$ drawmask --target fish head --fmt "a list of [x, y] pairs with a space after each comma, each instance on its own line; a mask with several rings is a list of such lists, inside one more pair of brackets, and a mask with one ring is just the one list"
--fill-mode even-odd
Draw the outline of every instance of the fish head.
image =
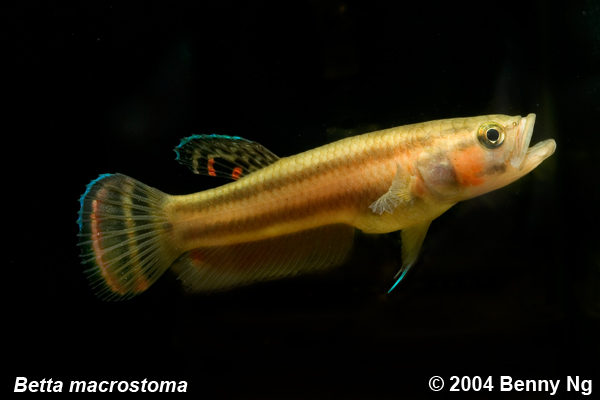
[[418, 161], [418, 168], [426, 187], [433, 196], [443, 201], [454, 202], [469, 199], [505, 186], [517, 180], [534, 169], [543, 161], [555, 152], [556, 142], [550, 138], [529, 148], [536, 117], [534, 113], [525, 117], [496, 115], [468, 118], [453, 123], [453, 129], [446, 133], [438, 135], [440, 143], [429, 155], [424, 152]]

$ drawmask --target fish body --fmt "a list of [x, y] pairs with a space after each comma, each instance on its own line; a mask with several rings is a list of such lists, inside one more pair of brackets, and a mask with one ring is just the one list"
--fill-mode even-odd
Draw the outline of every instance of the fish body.
[[80, 201], [80, 245], [92, 284], [102, 299], [127, 298], [144, 291], [170, 266], [191, 291], [213, 291], [339, 264], [351, 247], [354, 228], [369, 233], [384, 233], [402, 230], [402, 266], [396, 277], [398, 283], [416, 260], [430, 223], [456, 203], [507, 185], [528, 173], [554, 152], [556, 142], [548, 140], [528, 148], [536, 116], [531, 114], [524, 118], [498, 115], [440, 120], [387, 129], [344, 139], [289, 157], [279, 158], [259, 144], [241, 138], [215, 135], [196, 135], [183, 139], [176, 149], [178, 160], [197, 174], [229, 177], [235, 181], [219, 187], [184, 196], [170, 196], [121, 174], [103, 175], [90, 183]]

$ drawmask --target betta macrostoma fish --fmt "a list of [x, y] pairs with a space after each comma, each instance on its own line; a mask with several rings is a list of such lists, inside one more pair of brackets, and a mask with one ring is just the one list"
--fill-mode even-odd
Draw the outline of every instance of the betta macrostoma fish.
[[552, 138], [529, 147], [535, 120], [534, 113], [526, 117], [497, 115], [439, 120], [382, 130], [344, 139], [293, 156], [280, 158], [259, 144], [239, 137], [215, 135], [196, 135], [183, 139], [175, 149], [177, 160], [197, 174], [230, 178], [233, 182], [194, 194], [171, 196], [122, 174], [105, 174], [90, 182], [80, 199], [79, 224], [79, 244], [92, 286], [100, 298], [114, 300], [131, 297], [146, 291], [170, 266], [189, 290], [197, 292], [215, 291], [340, 264], [351, 247], [355, 228], [367, 233], [385, 233], [401, 230], [402, 263], [390, 292], [415, 262], [431, 222], [455, 204], [510, 184], [531, 171], [554, 152], [556, 145]]

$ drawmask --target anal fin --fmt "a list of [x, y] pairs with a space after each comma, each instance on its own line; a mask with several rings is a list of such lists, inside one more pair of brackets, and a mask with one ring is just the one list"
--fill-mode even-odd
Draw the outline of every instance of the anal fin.
[[402, 266], [398, 272], [394, 277], [394, 279], [398, 278], [397, 280], [387, 293], [390, 293], [404, 277], [412, 265], [416, 262], [422, 245], [427, 233], [427, 231], [432, 221], [427, 221], [418, 225], [401, 230], [402, 248], [401, 254], [402, 256]]
[[336, 224], [257, 241], [225, 246], [203, 247], [188, 251], [178, 258], [172, 267], [189, 291], [196, 292], [206, 292], [222, 290], [255, 282], [290, 276], [303, 272], [333, 266], [341, 263], [352, 245], [354, 228], [348, 225]]

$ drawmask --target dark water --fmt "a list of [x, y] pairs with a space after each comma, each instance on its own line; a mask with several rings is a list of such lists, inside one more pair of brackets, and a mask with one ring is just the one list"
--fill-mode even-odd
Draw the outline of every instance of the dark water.
[[[494, 390], [474, 393], [481, 397], [543, 397], [543, 392], [500, 392], [500, 379], [561, 379], [558, 398], [575, 397], [565, 389], [567, 376], [591, 379], [599, 386], [600, 257], [598, 252], [600, 71], [600, 7], [597, 2], [578, 1], [556, 7], [543, 2], [503, 4], [462, 9], [455, 4], [306, 1], [267, 6], [253, 3], [149, 2], [143, 6], [79, 2], [23, 8], [11, 17], [7, 62], [17, 68], [4, 78], [18, 90], [10, 93], [7, 181], [9, 241], [5, 251], [9, 348], [16, 350], [6, 363], [13, 378], [75, 380], [187, 380], [188, 390], [204, 398], [419, 398], [449, 396], [450, 376], [493, 376]], [[398, 235], [360, 236], [346, 265], [320, 274], [261, 284], [210, 296], [185, 296], [175, 278], [167, 274], [144, 295], [125, 303], [101, 303], [94, 298], [83, 275], [76, 245], [78, 200], [87, 183], [101, 173], [122, 172], [173, 195], [195, 192], [223, 182], [193, 175], [175, 162], [172, 150], [182, 137], [195, 133], [238, 135], [258, 142], [283, 157], [350, 135], [420, 121], [490, 113], [517, 115], [538, 114], [532, 143], [553, 137], [558, 151], [528, 176], [503, 189], [455, 206], [432, 224], [421, 259], [391, 295], [385, 295], [400, 262]], [[428, 389], [428, 379], [435, 374], [445, 378], [447, 386], [437, 394]]]

